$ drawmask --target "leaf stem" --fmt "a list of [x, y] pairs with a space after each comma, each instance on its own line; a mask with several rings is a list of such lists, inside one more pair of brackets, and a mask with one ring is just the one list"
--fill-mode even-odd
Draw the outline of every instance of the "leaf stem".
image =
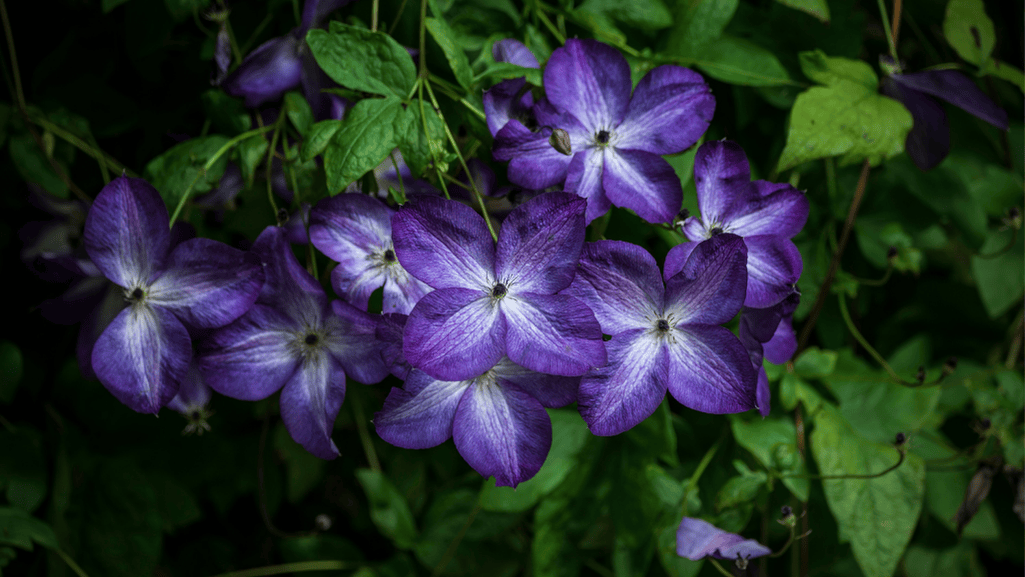
[[889, 48], [890, 55], [894, 61], [898, 60], [894, 36], [891, 29], [886, 9], [884, 0], [877, 0], [878, 7], [880, 12], [880, 18]]
[[320, 560], [318, 561], [306, 561], [267, 566], [218, 574], [213, 577], [263, 577], [300, 572], [342, 570], [352, 569], [358, 566], [351, 562], [332, 560]]
[[350, 395], [350, 399], [358, 432], [369, 466], [374, 472], [381, 472], [381, 466], [379, 461], [366, 425], [366, 421], [358, 395]]
[[379, 0], [373, 0], [372, 4], [371, 27], [371, 32], [377, 32], [378, 27], [379, 11]]
[[67, 554], [59, 548], [53, 548], [52, 550], [80, 577], [88, 577], [87, 573]]
[[392, 34], [397, 26], [400, 19], [406, 6], [408, 0], [402, 0], [397, 11], [394, 19], [387, 32], [390, 36]]
[[124, 172], [127, 176], [134, 177], [139, 176], [111, 156], [101, 150], [97, 146], [91, 145], [64, 128], [38, 115], [32, 115], [30, 112], [29, 120], [33, 123], [50, 132], [74, 146], [83, 152], [95, 158], [104, 170], [108, 167], [115, 172]]
[[897, 469], [905, 460], [905, 451], [897, 449], [899, 456], [898, 460], [895, 464], [880, 472], [871, 474], [830, 475], [783, 475], [782, 478], [798, 478], [824, 480], [840, 480], [851, 479], [864, 480], [876, 478], [883, 476]]
[[701, 476], [710, 463], [718, 449], [721, 441], [717, 441], [705, 454], [700, 462], [694, 473], [692, 474], [684, 491], [682, 507], [682, 517], [688, 516], [688, 505], [687, 503], [689, 494], [697, 489], [697, 484]]

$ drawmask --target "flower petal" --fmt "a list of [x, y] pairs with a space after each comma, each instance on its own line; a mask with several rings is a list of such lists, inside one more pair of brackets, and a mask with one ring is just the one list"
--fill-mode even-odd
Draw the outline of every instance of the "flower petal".
[[792, 241], [784, 237], [773, 235], [761, 235], [744, 237], [744, 244], [748, 247], [747, 271], [748, 275], [747, 292], [744, 305], [753, 308], [763, 308], [774, 305], [794, 292], [794, 287], [802, 272], [803, 264], [800, 253]]
[[302, 63], [300, 57], [300, 51], [303, 41], [292, 33], [266, 41], [248, 54], [236, 70], [229, 74], [220, 85], [229, 95], [244, 97], [246, 107], [255, 109], [266, 102], [279, 99], [285, 92], [299, 86], [302, 74]]
[[470, 466], [485, 477], [494, 476], [497, 486], [515, 486], [535, 475], [541, 467], [551, 447], [552, 435], [551, 423], [547, 413], [538, 401], [509, 382], [478, 381], [466, 391], [457, 407], [453, 424], [453, 438], [457, 449]]
[[491, 286], [493, 277], [495, 253], [494, 244], [483, 218], [470, 207], [458, 202], [434, 197], [420, 196], [410, 200], [392, 219], [393, 237], [396, 253], [401, 264], [410, 274], [436, 289], [460, 287], [473, 288]]
[[539, 190], [562, 183], [566, 177], [566, 173], [571, 158], [556, 150], [550, 143], [551, 129], [542, 129], [535, 133], [530, 131], [517, 118], [510, 118], [496, 134], [492, 154], [495, 159], [501, 161], [509, 161], [508, 176], [510, 181], [525, 188]]
[[457, 407], [467, 389], [473, 386], [473, 380], [455, 381], [444, 381], [436, 379], [419, 370], [413, 370], [402, 389], [393, 388], [385, 400], [382, 410], [374, 415], [373, 423], [380, 437], [392, 445], [409, 449], [424, 449], [439, 445], [452, 436], [453, 424]]
[[581, 379], [578, 404], [580, 413], [593, 434], [604, 436], [615, 435], [626, 431], [653, 414], [665, 396], [669, 376], [667, 351], [663, 341], [652, 337], [643, 329], [636, 329], [615, 335], [606, 344], [609, 355], [608, 365], [590, 372]]
[[723, 140], [704, 143], [698, 150], [695, 157], [694, 174], [698, 203], [705, 228], [721, 227], [732, 218], [735, 205], [745, 206], [755, 194], [751, 180], [750, 167], [743, 149], [735, 142]]
[[571, 194], [552, 192], [534, 198], [513, 210], [504, 220], [499, 233], [499, 240], [496, 251], [495, 270], [497, 278], [501, 281], [510, 283], [510, 290], [516, 292], [531, 292], [543, 294], [553, 294], [568, 286], [573, 278], [585, 236], [584, 212], [587, 203]]
[[648, 222], [655, 223], [670, 222], [679, 213], [682, 202], [682, 185], [673, 168], [661, 156], [640, 150], [617, 149], [607, 149], [604, 159], [604, 168], [602, 176], [602, 183], [605, 194], [614, 205], [631, 209]]
[[503, 80], [484, 92], [483, 99], [483, 105], [487, 124], [490, 131], [494, 137], [511, 119], [516, 119], [522, 123], [529, 122], [532, 107], [534, 102], [532, 93], [526, 89], [526, 78], [515, 78], [513, 79]]
[[730, 221], [728, 231], [744, 237], [769, 234], [792, 238], [801, 230], [806, 222], [809, 210], [809, 204], [805, 195], [787, 183], [774, 183], [760, 180], [753, 183], [758, 196], [751, 199], [747, 204], [735, 206], [736, 210]]
[[507, 38], [495, 42], [492, 46], [492, 53], [493, 57], [496, 62], [506, 62], [518, 65], [524, 67], [538, 69], [540, 66], [537, 59], [531, 51], [521, 42], [512, 38]]
[[1008, 114], [982, 91], [973, 81], [959, 71], [947, 69], [948, 70], [933, 70], [907, 74], [893, 75], [892, 79], [903, 86], [944, 100], [1002, 130], [1008, 130]]
[[304, 358], [282, 390], [280, 403], [282, 419], [291, 437], [313, 455], [323, 459], [333, 459], [340, 453], [331, 438], [332, 429], [345, 396], [346, 375], [343, 368], [329, 355], [321, 351]]
[[500, 306], [507, 325], [506, 344], [507, 353], [511, 361], [532, 370], [548, 374], [566, 376], [580, 376], [592, 368], [605, 365], [607, 359], [600, 326], [590, 309], [582, 302], [568, 295], [539, 295], [532, 292], [506, 296]]
[[[666, 281], [682, 271], [684, 266], [697, 247], [705, 238], [703, 236], [697, 240], [691, 239], [691, 242], [682, 243], [671, 248], [666, 257], [663, 269], [663, 277]], [[697, 220], [692, 217], [688, 222], [692, 220]]]
[[382, 344], [382, 358], [392, 374], [402, 380], [406, 380], [412, 369], [405, 358], [403, 350], [403, 333], [408, 316], [403, 314], [386, 313], [382, 315], [374, 335]]
[[797, 342], [795, 332], [792, 325], [792, 316], [785, 316], [777, 326], [776, 330], [771, 339], [763, 345], [765, 358], [774, 364], [783, 364], [790, 360], [795, 353], [797, 348]]
[[546, 408], [555, 408], [562, 407], [577, 400], [577, 393], [581, 377], [566, 377], [541, 373], [519, 366], [505, 357], [490, 370], [497, 378], [514, 384], [537, 400]]
[[615, 48], [594, 40], [568, 39], [563, 47], [556, 49], [546, 64], [543, 80], [547, 98], [559, 109], [571, 113], [592, 133], [602, 129], [610, 130], [621, 122], [626, 112], [630, 97], [631, 82], [629, 65], [625, 59]]
[[180, 384], [177, 395], [164, 406], [168, 408], [187, 416], [192, 413], [201, 409], [209, 403], [212, 396], [212, 390], [203, 380], [196, 362], [192, 362]]
[[677, 326], [674, 332], [675, 342], [669, 346], [669, 391], [678, 402], [692, 409], [713, 414], [737, 413], [755, 408], [757, 376], [748, 353], [735, 335], [723, 327], [693, 324]]
[[372, 315], [342, 301], [333, 301], [331, 309], [334, 314], [325, 314], [323, 318], [323, 337], [324, 345], [344, 369], [351, 379], [364, 384], [374, 384], [380, 382], [389, 373], [389, 369], [383, 358], [382, 354], [385, 344], [376, 338], [377, 327], [381, 315]]
[[578, 152], [574, 155], [566, 173], [565, 191], [574, 193], [587, 201], [587, 208], [585, 214], [587, 224], [608, 212], [612, 204], [603, 191], [602, 178], [604, 166], [604, 153], [601, 149], [592, 147]]
[[744, 303], [747, 280], [747, 251], [743, 240], [736, 235], [720, 234], [697, 245], [680, 272], [667, 280], [665, 308], [678, 323], [695, 323], [715, 325], [726, 323], [738, 313]]
[[137, 412], [154, 414], [177, 394], [181, 381], [185, 376], [192, 357], [191, 340], [184, 326], [171, 312], [158, 307], [136, 304], [121, 311], [99, 337], [92, 350], [92, 367], [101, 383], [121, 402]]
[[100, 191], [87, 215], [84, 232], [84, 243], [90, 258], [103, 275], [120, 286], [130, 289], [148, 284], [162, 268], [170, 246], [169, 218], [167, 210], [157, 191], [144, 179], [121, 176], [114, 179]]
[[677, 546], [676, 551], [678, 555], [695, 561], [710, 557], [726, 560], [734, 560], [739, 556], [744, 559], [760, 557], [773, 553], [770, 549], [752, 540], [747, 540], [738, 535], [726, 532], [700, 519], [684, 517], [681, 522], [677, 531]]
[[226, 325], [241, 316], [253, 306], [265, 281], [265, 275], [259, 256], [250, 252], [244, 252], [214, 240], [197, 238], [183, 242], [173, 250], [168, 261], [166, 272], [153, 283], [146, 298], [155, 305], [163, 306], [172, 311], [189, 327], [202, 328], [214, 328]]
[[905, 148], [912, 161], [922, 170], [930, 170], [939, 164], [947, 155], [950, 149], [950, 137], [949, 122], [943, 107], [928, 95], [898, 83], [891, 77], [884, 77], [881, 84], [881, 92], [887, 96], [899, 100], [913, 116], [913, 126], [906, 139]]
[[650, 70], [640, 81], [635, 89], [625, 118], [616, 131], [620, 138], [616, 143], [617, 148], [641, 150], [660, 155], [678, 153], [694, 144], [708, 128], [715, 109], [715, 100], [709, 87], [699, 74], [683, 67], [672, 65], [663, 65]]
[[662, 309], [664, 288], [655, 259], [644, 248], [624, 241], [604, 240], [584, 245], [575, 279], [564, 293], [578, 298], [592, 310], [603, 331], [608, 334], [617, 334], [627, 330], [649, 327], [648, 317]]
[[315, 318], [327, 307], [327, 298], [320, 284], [297, 260], [286, 237], [286, 232], [282, 227], [268, 226], [255, 241], [251, 250], [259, 256], [264, 266], [266, 281], [256, 302], [276, 307], [292, 319]]
[[437, 290], [428, 294], [417, 303], [407, 320], [403, 345], [405, 357], [409, 363], [436, 378], [452, 381], [471, 379], [490, 369], [505, 353], [506, 322], [490, 296], [480, 291], [453, 288]]
[[300, 362], [299, 354], [291, 345], [296, 335], [303, 328], [274, 308], [258, 303], [245, 315], [231, 324], [216, 330], [201, 341], [197, 361], [204, 379], [211, 388], [226, 396], [242, 400], [260, 400], [269, 396], [279, 389], [292, 377]]

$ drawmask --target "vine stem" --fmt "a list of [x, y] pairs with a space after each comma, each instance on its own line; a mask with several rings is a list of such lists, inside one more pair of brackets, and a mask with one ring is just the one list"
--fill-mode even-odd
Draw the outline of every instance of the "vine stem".
[[350, 399], [358, 432], [371, 471], [380, 472], [382, 469], [366, 425], [366, 419], [357, 395], [349, 395], [353, 398]]
[[29, 120], [35, 124], [59, 137], [80, 150], [96, 159], [103, 171], [108, 167], [115, 172], [124, 172], [127, 176], [134, 177], [139, 176], [108, 154], [96, 147], [91, 145], [72, 133], [44, 118], [34, 116], [30, 116]]
[[59, 548], [53, 548], [52, 550], [80, 577], [88, 577], [87, 573], [65, 552]]
[[892, 33], [889, 21], [887, 17], [886, 9], [884, 0], [877, 0], [878, 7], [880, 12], [880, 18], [888, 44], [890, 55], [895, 62], [898, 59], [897, 54], [894, 34]]
[[322, 560], [320, 561], [306, 561], [261, 567], [218, 574], [213, 577], [263, 577], [291, 573], [317, 571], [324, 571], [353, 569], [357, 566], [351, 562], [332, 560]]

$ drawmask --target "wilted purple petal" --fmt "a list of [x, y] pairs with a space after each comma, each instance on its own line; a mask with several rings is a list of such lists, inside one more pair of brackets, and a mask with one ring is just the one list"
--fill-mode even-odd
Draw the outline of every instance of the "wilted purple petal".
[[613, 335], [632, 329], [647, 328], [650, 323], [647, 318], [661, 309], [663, 304], [664, 288], [655, 259], [643, 248], [625, 241], [605, 240], [585, 244], [574, 281], [564, 293], [578, 298], [592, 310], [604, 332]]
[[649, 335], [647, 329], [636, 329], [614, 335], [606, 344], [609, 355], [609, 362], [606, 366], [590, 372], [582, 378], [579, 393], [578, 407], [582, 416], [592, 433], [602, 436], [616, 435], [631, 428], [653, 414], [665, 396], [669, 377], [667, 350], [664, 342]]
[[92, 354], [92, 367], [102, 384], [120, 401], [137, 412], [154, 414], [177, 394], [180, 382], [184, 378], [192, 357], [191, 340], [184, 326], [170, 311], [142, 304], [135, 304], [121, 311], [96, 341]]
[[948, 70], [932, 70], [906, 74], [897, 74], [890, 76], [893, 80], [907, 88], [939, 98], [948, 102], [1002, 130], [1008, 130], [1008, 113], [995, 103], [970, 79], [959, 71], [947, 69]]
[[515, 283], [514, 291], [552, 294], [568, 286], [573, 278], [585, 236], [584, 212], [586, 203], [574, 195], [564, 193], [552, 192], [534, 198], [512, 211], [503, 222], [500, 231], [495, 260], [495, 272], [498, 279]]
[[680, 272], [667, 280], [665, 303], [666, 312], [678, 323], [694, 323], [714, 325], [726, 323], [736, 315], [744, 304], [747, 273], [747, 251], [743, 240], [736, 235], [721, 234], [699, 244], [692, 253]]
[[515, 39], [509, 38], [495, 42], [492, 46], [492, 53], [493, 57], [496, 62], [506, 62], [518, 65], [524, 67], [537, 69], [540, 68], [537, 58], [534, 55], [523, 43]]
[[222, 24], [219, 29], [216, 38], [214, 52], [215, 74], [211, 84], [215, 86], [220, 85], [227, 75], [231, 60], [231, 56], [230, 37], [226, 26]]
[[735, 560], [739, 557], [745, 559], [755, 558], [771, 554], [771, 550], [753, 540], [747, 540], [738, 535], [726, 532], [700, 519], [684, 517], [681, 522], [677, 532], [677, 555], [696, 561], [708, 557], [726, 560]]
[[410, 201], [392, 217], [392, 234], [396, 253], [402, 266], [415, 277], [436, 289], [471, 286], [488, 286], [492, 284], [495, 247], [483, 218], [471, 208], [458, 202], [434, 197], [422, 196]]
[[949, 121], [941, 105], [928, 95], [898, 83], [891, 77], [884, 77], [881, 84], [882, 93], [901, 102], [913, 116], [913, 126], [906, 139], [905, 149], [912, 161], [922, 170], [930, 170], [939, 164], [949, 153], [950, 145]]
[[750, 167], [743, 149], [735, 142], [722, 140], [704, 143], [698, 150], [695, 157], [694, 174], [698, 203], [705, 226], [710, 229], [731, 220], [735, 207], [747, 203], [754, 192], [751, 177]]
[[300, 363], [299, 357], [291, 346], [296, 334], [302, 333], [303, 327], [274, 308], [258, 303], [245, 315], [228, 326], [215, 330], [201, 342], [198, 357], [199, 368], [207, 384], [216, 391], [229, 397], [244, 400], [260, 400], [269, 396], [279, 389], [292, 377]]
[[533, 371], [562, 376], [580, 376], [592, 368], [605, 365], [607, 359], [600, 326], [590, 309], [582, 302], [568, 295], [545, 295], [526, 293], [508, 296], [500, 306], [507, 325], [506, 343], [507, 354], [512, 361]]
[[547, 97], [558, 109], [571, 113], [590, 131], [609, 130], [619, 124], [625, 116], [630, 99], [631, 82], [629, 65], [625, 59], [615, 48], [594, 40], [568, 39], [563, 47], [556, 49], [548, 61], [544, 71], [544, 85]]
[[556, 408], [565, 406], [570, 403], [576, 401], [580, 381], [580, 377], [566, 377], [541, 373], [519, 366], [505, 357], [490, 370], [498, 379], [512, 383], [536, 399], [546, 408]]
[[453, 426], [453, 438], [457, 449], [470, 466], [485, 477], [494, 476], [497, 486], [514, 486], [534, 476], [541, 467], [551, 447], [552, 432], [550, 419], [540, 403], [511, 383], [500, 381], [479, 381], [464, 393], [456, 410]]
[[230, 95], [244, 97], [246, 107], [255, 108], [269, 101], [278, 99], [287, 91], [299, 86], [302, 74], [302, 66], [300, 51], [304, 40], [294, 34], [288, 34], [267, 41], [248, 54], [239, 66], [220, 85]]
[[760, 235], [744, 237], [744, 243], [748, 249], [748, 275], [747, 292], [744, 305], [753, 308], [762, 308], [774, 305], [793, 293], [794, 287], [799, 278], [803, 268], [801, 255], [792, 241], [784, 237], [773, 235]]
[[374, 384], [383, 380], [389, 371], [382, 355], [384, 344], [376, 338], [379, 315], [371, 315], [347, 303], [334, 300], [331, 304], [331, 312], [323, 315], [320, 326], [315, 329], [326, 348], [351, 379], [364, 384]]
[[439, 379], [454, 381], [474, 378], [491, 368], [505, 353], [506, 322], [492, 298], [485, 292], [459, 288], [437, 290], [426, 295], [417, 304], [408, 318], [404, 335], [404, 354], [410, 364]]
[[605, 151], [602, 184], [605, 194], [614, 205], [631, 209], [646, 221], [653, 223], [670, 222], [679, 213], [682, 202], [682, 185], [673, 168], [661, 156], [640, 150], [609, 149]]
[[722, 326], [694, 325], [677, 325], [674, 331], [674, 341], [669, 347], [669, 374], [668, 389], [675, 399], [691, 409], [714, 414], [736, 413], [755, 408], [757, 375], [747, 352], [736, 336]]
[[380, 437], [392, 445], [409, 449], [423, 449], [433, 447], [442, 443], [452, 436], [453, 424], [457, 407], [467, 389], [474, 386], [474, 380], [454, 381], [444, 381], [436, 379], [419, 370], [413, 370], [402, 389], [394, 388], [389, 392], [381, 411], [374, 415], [373, 423]]
[[313, 455], [323, 459], [333, 459], [340, 453], [330, 436], [345, 395], [345, 372], [333, 357], [322, 352], [306, 356], [282, 390], [280, 403], [282, 420], [293, 439]]
[[641, 150], [660, 155], [678, 153], [694, 144], [707, 129], [715, 109], [715, 100], [700, 74], [683, 67], [672, 65], [664, 65], [652, 69], [641, 79], [633, 93], [626, 116], [616, 131], [619, 139], [616, 143], [616, 148]]
[[196, 328], [216, 328], [227, 324], [244, 314], [257, 299], [265, 280], [263, 267], [258, 256], [249, 252], [244, 252], [214, 240], [198, 238], [184, 242], [172, 251], [167, 263], [167, 270], [151, 285], [146, 299], [153, 304], [162, 306], [174, 312], [186, 325]]
[[771, 411], [771, 393], [767, 374], [764, 367], [760, 366], [754, 366], [757, 372], [756, 395], [756, 407], [762, 417], [767, 417]]
[[557, 151], [550, 143], [551, 129], [542, 129], [535, 133], [530, 131], [518, 119], [512, 118], [496, 133], [492, 154], [496, 160], [509, 161], [508, 174], [510, 181], [526, 188], [539, 190], [562, 183], [566, 176], [571, 158]]
[[162, 269], [170, 246], [169, 219], [168, 212], [156, 189], [142, 178], [129, 178], [123, 175], [106, 184], [96, 197], [86, 219], [84, 234], [85, 246], [90, 258], [104, 276], [122, 287], [131, 289], [149, 283], [155, 274]]
[[611, 208], [611, 204], [602, 187], [602, 181], [604, 166], [604, 151], [598, 148], [592, 148], [575, 153], [566, 174], [565, 190], [576, 194], [587, 201], [587, 208], [585, 214], [585, 219], [588, 223], [605, 214]]

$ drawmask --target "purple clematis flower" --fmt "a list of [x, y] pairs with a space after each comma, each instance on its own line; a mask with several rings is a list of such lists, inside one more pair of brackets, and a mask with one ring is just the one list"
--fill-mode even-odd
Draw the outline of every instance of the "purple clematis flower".
[[200, 435], [205, 431], [211, 431], [210, 424], [206, 421], [213, 413], [207, 408], [212, 397], [212, 390], [204, 383], [195, 359], [190, 365], [186, 375], [182, 382], [177, 395], [167, 403], [166, 407], [179, 413], [187, 419], [188, 423], [182, 434], [195, 434]]
[[914, 124], [906, 139], [905, 149], [912, 160], [921, 170], [929, 170], [938, 165], [948, 154], [950, 147], [949, 123], [944, 109], [934, 98], [942, 99], [1002, 130], [1008, 130], [1008, 115], [967, 77], [957, 70], [931, 70], [907, 74], [902, 74], [899, 66], [889, 57], [883, 55], [881, 62], [883, 68], [892, 72], [881, 81], [881, 93], [901, 102], [912, 115]]
[[410, 275], [398, 262], [392, 241], [391, 217], [394, 211], [377, 199], [359, 194], [342, 194], [319, 201], [312, 210], [309, 232], [311, 241], [316, 248], [339, 264], [332, 272], [331, 278], [334, 291], [348, 302], [366, 311], [371, 293], [378, 288], [384, 286], [382, 312], [408, 314], [423, 295], [429, 293], [431, 288]]
[[739, 324], [739, 338], [747, 349], [753, 365], [758, 374], [757, 391], [757, 407], [763, 417], [770, 413], [770, 393], [767, 375], [763, 366], [763, 358], [775, 364], [782, 364], [788, 361], [796, 351], [797, 343], [792, 324], [792, 316], [799, 303], [800, 294], [795, 291], [781, 302], [770, 307], [761, 309], [744, 308], [741, 312]]
[[280, 227], [267, 227], [254, 244], [252, 251], [260, 256], [267, 270], [267, 282], [251, 310], [232, 324], [212, 332], [200, 345], [199, 366], [205, 382], [217, 392], [240, 400], [260, 400], [283, 388], [281, 395], [282, 419], [293, 439], [318, 458], [331, 459], [340, 454], [330, 437], [334, 422], [344, 398], [346, 375], [361, 383], [378, 383], [388, 372], [381, 357], [381, 345], [374, 337], [377, 322], [375, 318], [340, 300], [329, 303], [321, 285], [298, 263]]
[[102, 332], [91, 352], [92, 367], [100, 381], [120, 401], [138, 412], [155, 413], [176, 395], [192, 358], [191, 339], [187, 329], [206, 329], [224, 326], [241, 316], [253, 305], [264, 281], [264, 273], [257, 257], [212, 240], [198, 238], [183, 242], [172, 250], [168, 212], [157, 191], [144, 180], [121, 176], [107, 184], [96, 198], [86, 220], [84, 238], [87, 251], [92, 261], [102, 274], [121, 288], [128, 304]]
[[[639, 216], [652, 223], [668, 222], [680, 211], [682, 189], [678, 176], [661, 155], [677, 153], [693, 145], [706, 130], [714, 112], [715, 100], [700, 75], [686, 68], [669, 65], [657, 67], [642, 78], [632, 96], [629, 64], [616, 49], [593, 40], [568, 39], [565, 46], [554, 51], [544, 70], [544, 86], [547, 97], [533, 108], [540, 129], [536, 132], [512, 117], [495, 136], [494, 157], [509, 162], [509, 180], [530, 189], [542, 189], [565, 181], [565, 188], [588, 200], [586, 217], [588, 222], [604, 214], [612, 204], [634, 210]], [[564, 131], [570, 142], [569, 150], [557, 151], [550, 142], [556, 129]]]
[[741, 147], [733, 141], [705, 142], [696, 153], [694, 173], [701, 217], [689, 217], [683, 224], [683, 233], [693, 242], [680, 245], [678, 257], [683, 262], [699, 242], [722, 233], [731, 233], [743, 237], [748, 250], [746, 307], [763, 308], [776, 304], [792, 293], [803, 267], [800, 253], [791, 240], [803, 227], [808, 215], [808, 202], [803, 194], [788, 184], [778, 184], [760, 180], [752, 182], [749, 164]]
[[741, 341], [721, 325], [736, 316], [744, 300], [746, 250], [739, 236], [724, 234], [699, 245], [680, 269], [670, 270], [668, 257], [664, 285], [654, 258], [643, 248], [623, 241], [601, 241], [585, 245], [577, 274], [566, 294], [574, 295], [592, 308], [604, 331], [613, 337], [607, 342], [609, 365], [584, 374], [579, 393], [579, 410], [593, 434], [608, 436], [625, 432], [652, 414], [663, 400], [667, 390], [683, 405], [702, 412], [719, 414], [745, 411], [755, 407], [756, 374]]
[[382, 411], [376, 414], [373, 421], [378, 433], [386, 441], [402, 448], [421, 449], [433, 447], [453, 437], [457, 449], [470, 466], [485, 477], [494, 476], [498, 486], [515, 486], [535, 475], [545, 461], [552, 442], [551, 421], [544, 407], [561, 407], [575, 401], [579, 378], [547, 375], [525, 369], [504, 358], [478, 377], [457, 381], [442, 381], [414, 368], [402, 389], [393, 388], [386, 399]]
[[[483, 103], [487, 125], [493, 136], [512, 118], [516, 118], [523, 124], [532, 129], [537, 127], [532, 110], [534, 103], [533, 96], [529, 90], [524, 77], [502, 80], [483, 94]], [[540, 69], [537, 59], [523, 43], [513, 39], [504, 39], [493, 44], [492, 53], [496, 62], [506, 62], [528, 68]]]
[[506, 356], [519, 365], [538, 372], [575, 377], [607, 362], [600, 328], [590, 308], [572, 296], [556, 294], [571, 283], [584, 239], [583, 201], [565, 193], [549, 193], [532, 199], [509, 214], [501, 228], [496, 248], [481, 216], [460, 202], [422, 196], [410, 202], [392, 218], [393, 238], [399, 262], [414, 276], [436, 290], [421, 298], [409, 315], [404, 334], [404, 352], [409, 364], [440, 380], [455, 381], [477, 378]]
[[703, 520], [694, 518], [684, 517], [679, 526], [677, 533], [677, 554], [691, 560], [699, 560], [709, 557], [724, 560], [749, 559], [769, 555], [772, 550], [754, 540], [746, 539], [738, 535], [724, 531]]

